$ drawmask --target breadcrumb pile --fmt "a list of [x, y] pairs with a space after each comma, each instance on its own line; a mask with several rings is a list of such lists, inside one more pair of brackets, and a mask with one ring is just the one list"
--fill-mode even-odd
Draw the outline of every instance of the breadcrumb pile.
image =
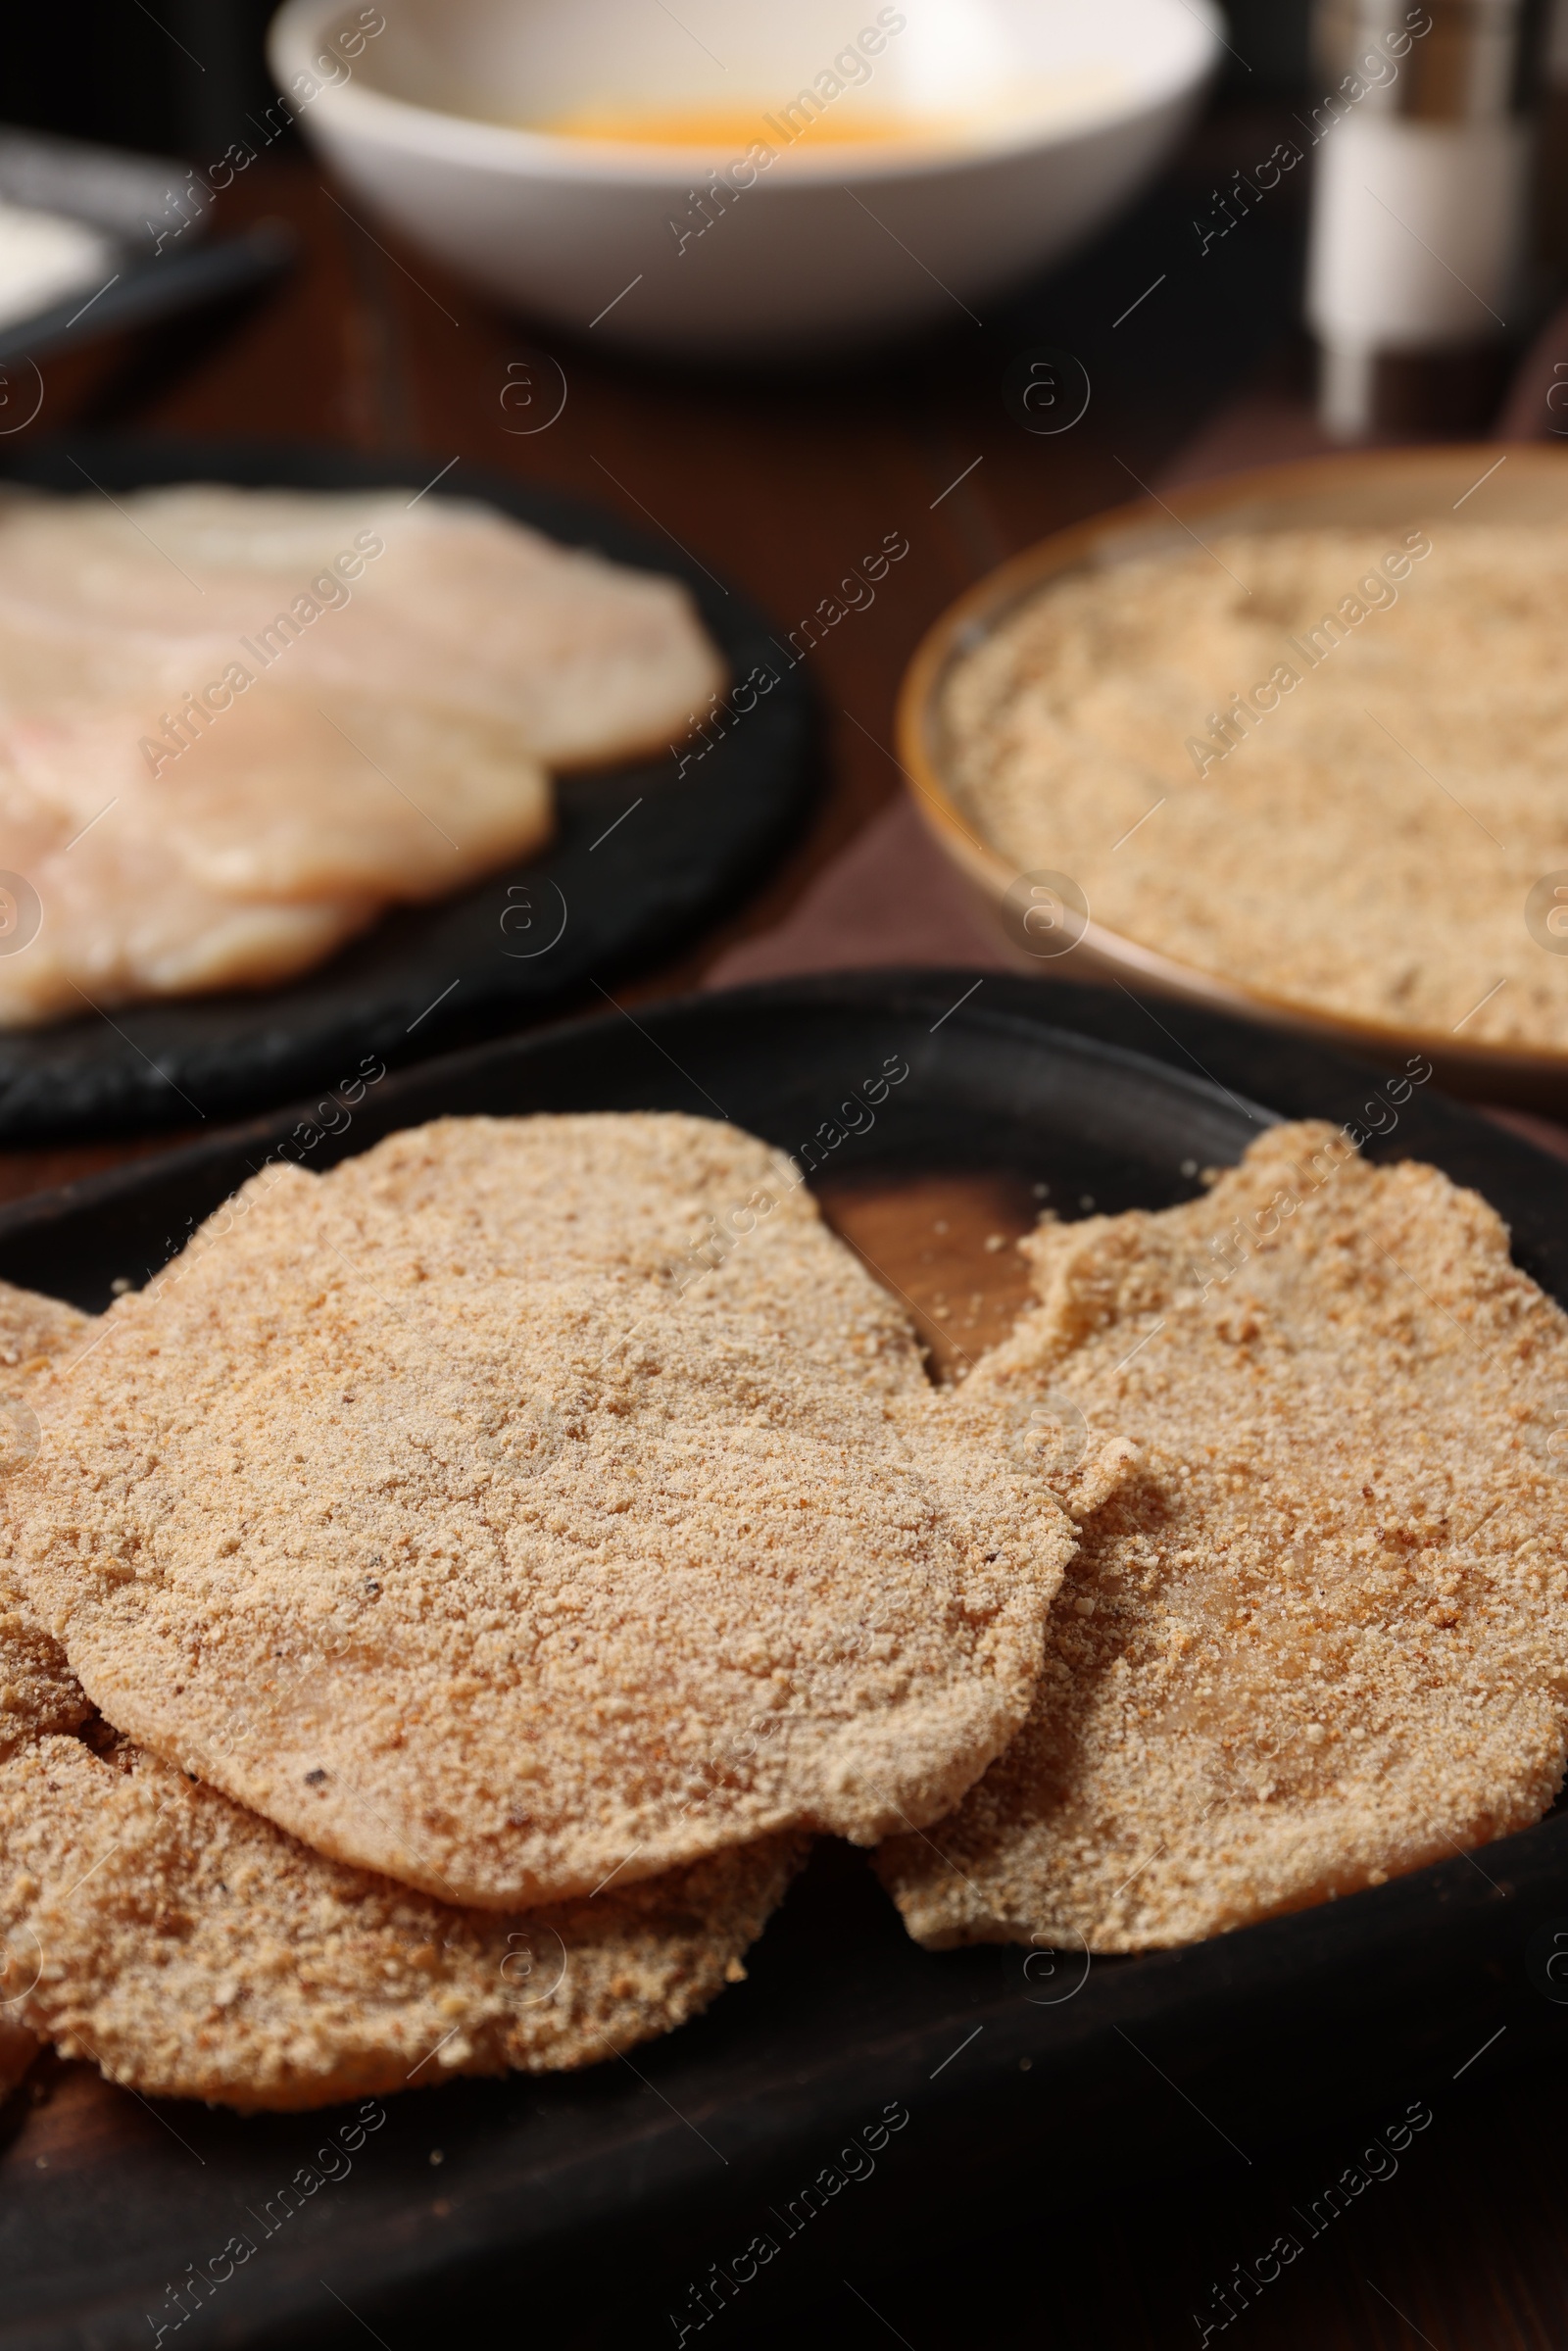
[[1074, 877], [1099, 923], [1175, 960], [1318, 1015], [1330, 1013], [1446, 1039], [1463, 1021], [1462, 1043], [1561, 1050], [1568, 1042], [1568, 958], [1546, 951], [1525, 926], [1526, 899], [1541, 878], [1568, 869], [1568, 682], [1560, 653], [1568, 612], [1568, 534], [1544, 525], [1485, 523], [1444, 514], [1424, 529], [1228, 531], [1198, 548], [1070, 574], [1044, 586], [954, 664], [941, 704], [948, 775], [967, 820], [1019, 871], [1054, 870]]

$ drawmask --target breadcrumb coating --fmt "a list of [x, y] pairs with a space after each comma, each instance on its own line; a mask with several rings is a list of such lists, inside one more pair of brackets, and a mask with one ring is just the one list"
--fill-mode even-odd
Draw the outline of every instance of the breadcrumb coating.
[[[0, 1523], [14, 1477], [40, 1437], [39, 1418], [49, 1412], [58, 1371], [90, 1341], [94, 1321], [70, 1305], [0, 1282]], [[60, 1646], [39, 1625], [24, 1597], [5, 1537], [0, 1533], [0, 1758], [42, 1731], [74, 1731], [92, 1710]]]
[[1530, 1825], [1554, 1799], [1568, 1743], [1568, 1319], [1509, 1259], [1507, 1231], [1485, 1201], [1418, 1163], [1373, 1168], [1327, 1127], [1301, 1123], [1268, 1131], [1204, 1199], [1171, 1209], [1043, 1227], [1029, 1242], [1041, 1303], [972, 1374], [969, 1393], [1062, 1398], [1138, 1442], [1139, 1468], [1088, 1525], [1050, 1620], [1047, 1662], [1029, 1723], [1005, 1754], [927, 1841], [902, 1836], [880, 1848], [877, 1865], [915, 1937], [928, 1944], [1061, 1938], [1106, 1952], [1184, 1943], [1362, 1887]]
[[[8, 1478], [37, 1440], [39, 1418], [62, 1363], [68, 1363], [89, 1340], [93, 1320], [70, 1305], [0, 1282], [0, 1465]], [[0, 1772], [18, 1746], [43, 1733], [74, 1731], [92, 1712], [61, 1647], [37, 1622], [4, 1553], [8, 1546], [0, 1540]], [[5, 1978], [20, 1956], [6, 1948], [6, 1911], [0, 1902], [0, 2101], [20, 2082], [37, 2052], [37, 2038], [21, 2021]], [[7, 1487], [0, 1477], [0, 1510]], [[0, 1843], [0, 1869], [6, 1851]]]
[[[806, 1838], [783, 1837], [737, 1848], [684, 1871], [547, 1911], [510, 1916], [466, 1913], [323, 1857], [123, 1740], [106, 1762], [79, 1740], [49, 1735], [80, 1726], [93, 1711], [64, 1653], [0, 1569], [0, 1681], [6, 1737], [0, 1750], [0, 2097], [27, 2071], [41, 2036], [144, 2093], [211, 2097], [240, 2108], [312, 2106], [471, 2073], [560, 2070], [591, 2064], [679, 2025], [745, 1974], [742, 1960], [805, 1856]], [[96, 1325], [68, 1305], [0, 1285], [0, 1357], [21, 1392], [46, 1418]]]
[[417, 1225], [422, 1264], [525, 1276], [618, 1270], [665, 1283], [686, 1310], [729, 1309], [762, 1317], [774, 1345], [839, 1373], [848, 1359], [860, 1379], [892, 1392], [922, 1395], [928, 1387], [922, 1359], [905, 1312], [827, 1227], [799, 1170], [785, 1155], [733, 1125], [677, 1113], [581, 1113], [511, 1118], [447, 1118], [399, 1132], [333, 1172], [339, 1196], [404, 1238]]
[[[657, 1161], [667, 1121], [589, 1120], [612, 1179], [597, 1184], [592, 1156], [551, 1194], [549, 1151], [500, 1215], [455, 1216], [417, 1194], [428, 1166], [391, 1151], [325, 1175], [267, 1170], [150, 1291], [122, 1298], [50, 1420], [44, 1453], [15, 1481], [19, 1566], [35, 1606], [109, 1721], [323, 1852], [459, 1903], [512, 1911], [633, 1882], [792, 1828], [830, 1830], [863, 1842], [947, 1812], [1023, 1722], [1040, 1666], [1044, 1614], [1075, 1537], [1042, 1473], [1001, 1457], [913, 1384], [913, 1345], [798, 1191], [752, 1253], [745, 1236], [696, 1297], [660, 1254], [685, 1231], [678, 1216], [648, 1220], [616, 1173], [612, 1136], [652, 1125]], [[424, 1147], [462, 1171], [475, 1162], [465, 1122], [447, 1122]]]
[[77, 1740], [49, 1737], [0, 1769], [0, 1923], [32, 1983], [20, 2011], [37, 2033], [145, 2095], [198, 2096], [245, 2110], [308, 2108], [472, 2074], [571, 2069], [599, 2062], [682, 2023], [746, 1973], [742, 1961], [804, 1857], [806, 1840], [784, 1837], [737, 1849], [654, 1882], [516, 1917], [453, 1909], [389, 1881], [331, 1862], [167, 1764], [129, 1749], [103, 1761]]

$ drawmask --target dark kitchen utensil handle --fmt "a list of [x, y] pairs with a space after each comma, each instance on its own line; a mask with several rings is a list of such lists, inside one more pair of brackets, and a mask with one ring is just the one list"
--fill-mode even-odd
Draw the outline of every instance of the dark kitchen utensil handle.
[[267, 219], [234, 237], [192, 247], [188, 253], [156, 259], [109, 282], [99, 294], [84, 303], [74, 296], [42, 313], [0, 331], [0, 367], [24, 360], [34, 361], [90, 338], [134, 327], [263, 285], [291, 268], [300, 242], [292, 229], [280, 220]]

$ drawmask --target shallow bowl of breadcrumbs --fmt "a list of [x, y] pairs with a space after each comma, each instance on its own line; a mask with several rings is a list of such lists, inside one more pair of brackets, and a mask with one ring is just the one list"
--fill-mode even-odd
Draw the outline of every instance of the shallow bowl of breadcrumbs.
[[998, 924], [1019, 967], [1085, 981], [1114, 979], [1288, 1026], [1327, 1032], [1363, 1053], [1425, 1052], [1458, 1090], [1561, 1106], [1568, 1078], [1568, 447], [1494, 444], [1335, 457], [1251, 472], [1126, 507], [1052, 536], [975, 585], [933, 625], [906, 673], [899, 713], [902, 757], [924, 819]]

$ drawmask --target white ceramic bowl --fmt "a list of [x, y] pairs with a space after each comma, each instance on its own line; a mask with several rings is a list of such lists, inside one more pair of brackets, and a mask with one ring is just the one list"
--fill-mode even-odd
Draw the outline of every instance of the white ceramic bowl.
[[[270, 61], [307, 134], [365, 207], [482, 290], [563, 326], [643, 349], [747, 356], [849, 345], [977, 312], [999, 288], [1058, 258], [1105, 220], [1156, 168], [1190, 117], [1219, 50], [1214, 0], [288, 0], [270, 27]], [[722, 110], [774, 122], [753, 142], [660, 147], [534, 128], [591, 106]], [[886, 135], [890, 121], [927, 124], [919, 137]]]

